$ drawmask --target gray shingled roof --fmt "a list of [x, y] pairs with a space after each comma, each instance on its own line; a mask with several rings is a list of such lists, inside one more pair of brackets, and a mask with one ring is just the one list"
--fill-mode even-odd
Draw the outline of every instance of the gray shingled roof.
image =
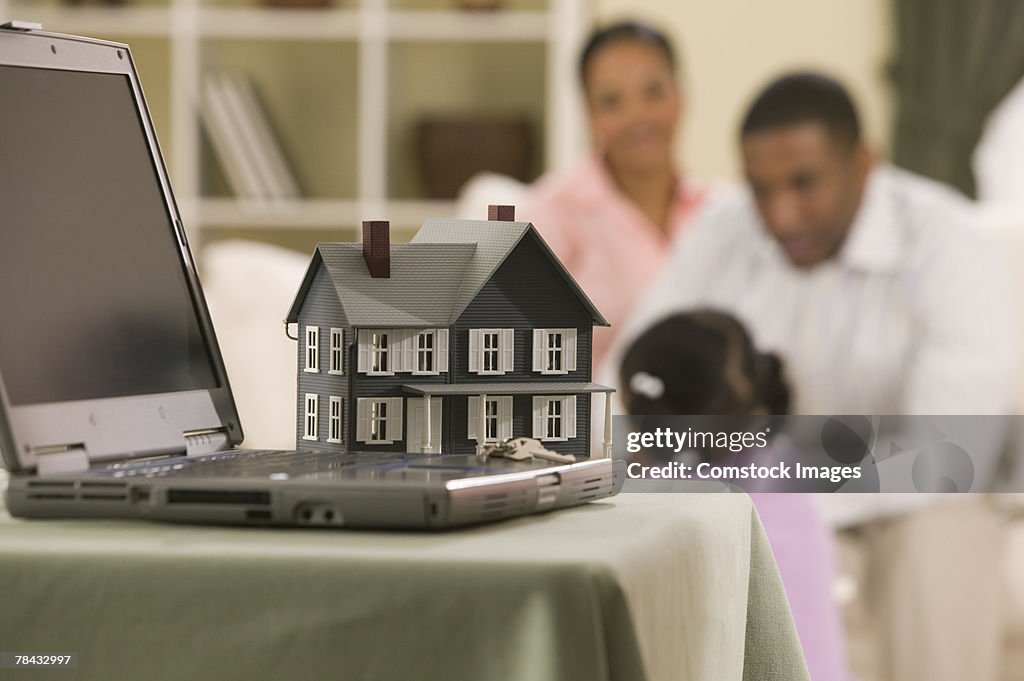
[[320, 243], [317, 248], [336, 290], [347, 320], [353, 326], [448, 326], [461, 310], [455, 306], [461, 284], [476, 249], [473, 244], [391, 244], [391, 276], [387, 278], [370, 278], [363, 256], [361, 243]]
[[476, 244], [477, 252], [469, 266], [459, 291], [456, 306], [460, 312], [465, 309], [531, 227], [530, 223], [448, 219], [432, 219], [426, 221], [410, 242], [416, 244], [442, 243], [449, 244]]
[[[450, 325], [457, 319], [525, 235], [534, 229], [530, 223], [474, 220], [435, 219], [426, 221], [409, 244], [391, 244], [391, 277], [375, 279], [371, 277], [363, 259], [361, 243], [320, 243], [286, 319], [289, 323], [298, 321], [298, 313], [316, 271], [317, 258], [322, 259], [334, 284], [348, 323], [353, 326], [413, 327]], [[545, 248], [565, 279], [592, 313], [596, 325], [608, 324], [545, 244]]]

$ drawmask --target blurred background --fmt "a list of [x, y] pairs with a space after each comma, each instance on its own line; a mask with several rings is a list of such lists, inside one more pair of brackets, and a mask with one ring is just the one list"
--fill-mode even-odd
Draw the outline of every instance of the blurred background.
[[[679, 154], [695, 181], [736, 179], [735, 129], [746, 100], [764, 80], [792, 66], [817, 66], [846, 80], [861, 103], [869, 134], [884, 149], [890, 148], [893, 102], [887, 68], [893, 54], [893, 0], [755, 2], [732, 0], [710, 3], [681, 0], [223, 0], [200, 3], [195, 0], [0, 0], [0, 15], [41, 21], [48, 30], [107, 38], [131, 45], [193, 245], [242, 236], [309, 252], [317, 240], [351, 240], [361, 218], [390, 218], [397, 240], [408, 236], [425, 218], [453, 213], [456, 190], [475, 170], [490, 169], [528, 182], [546, 170], [567, 167], [588, 144], [575, 71], [580, 44], [594, 23], [629, 15], [661, 25], [681, 49], [687, 101]], [[216, 81], [225, 73], [243, 79], [256, 97], [250, 112], [267, 124], [270, 136], [232, 146], [216, 126]], [[257, 183], [238, 176], [244, 155], [273, 157], [276, 150], [290, 179], [289, 191], [259, 190]]]

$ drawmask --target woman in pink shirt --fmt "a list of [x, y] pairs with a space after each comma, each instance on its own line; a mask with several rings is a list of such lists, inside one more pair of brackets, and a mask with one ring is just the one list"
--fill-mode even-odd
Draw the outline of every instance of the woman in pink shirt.
[[702, 193], [684, 182], [673, 158], [675, 138], [682, 110], [682, 99], [672, 47], [663, 34], [639, 23], [622, 22], [597, 30], [589, 39], [580, 58], [580, 70], [595, 153], [567, 173], [544, 176], [531, 188], [524, 202], [523, 217], [531, 221], [612, 326], [595, 329], [593, 342], [594, 366], [599, 366], [615, 335], [625, 322], [633, 306], [661, 266], [671, 240], [701, 201]]

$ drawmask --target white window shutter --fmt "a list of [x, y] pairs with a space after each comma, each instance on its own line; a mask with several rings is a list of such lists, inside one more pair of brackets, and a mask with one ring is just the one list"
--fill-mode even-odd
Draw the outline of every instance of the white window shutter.
[[543, 438], [545, 435], [544, 424], [545, 426], [545, 410], [547, 399], [543, 396], [535, 396], [533, 399], [532, 419], [533, 423], [532, 437], [537, 438]]
[[401, 370], [402, 356], [402, 341], [403, 331], [395, 329], [385, 329], [381, 331], [387, 335], [388, 341], [388, 374], [391, 375]]
[[500, 368], [502, 372], [512, 372], [514, 369], [514, 329], [501, 329], [501, 359]]
[[399, 440], [403, 439], [403, 398], [399, 397], [389, 398], [388, 428], [389, 440]]
[[448, 346], [449, 334], [448, 329], [437, 329], [435, 335], [435, 359], [436, 363], [435, 367], [438, 372], [449, 372], [449, 350]]
[[368, 414], [369, 400], [365, 398], [358, 398], [357, 403], [357, 419], [356, 440], [362, 442], [366, 442], [369, 436], [368, 419]]
[[576, 410], [577, 404], [577, 397], [574, 395], [563, 398], [563, 406], [564, 430], [566, 438], [571, 439], [576, 437], [577, 414]]
[[360, 329], [357, 336], [358, 353], [357, 358], [357, 371], [361, 373], [368, 373], [370, 366], [370, 352], [371, 352], [369, 331]]
[[479, 329], [469, 329], [469, 359], [468, 371], [475, 373], [480, 373], [481, 340]]
[[390, 329], [386, 331], [388, 333], [389, 363], [389, 369], [392, 374], [398, 373], [404, 370], [406, 330], [400, 329]]
[[544, 370], [545, 333], [544, 329], [533, 329], [533, 336], [532, 359], [532, 371], [537, 372]]
[[413, 372], [416, 368], [416, 360], [415, 355], [418, 338], [418, 331], [410, 329], [401, 331], [402, 358], [400, 365], [395, 367], [395, 371], [408, 372]]
[[513, 398], [510, 396], [497, 397], [498, 405], [498, 435], [499, 439], [507, 439], [512, 437], [512, 402]]
[[576, 371], [577, 367], [577, 329], [572, 328], [570, 329], [565, 329], [563, 336], [564, 358], [566, 370], [570, 372]]
[[475, 441], [478, 437], [479, 422], [480, 398], [477, 396], [469, 396], [468, 400], [467, 417], [467, 438]]

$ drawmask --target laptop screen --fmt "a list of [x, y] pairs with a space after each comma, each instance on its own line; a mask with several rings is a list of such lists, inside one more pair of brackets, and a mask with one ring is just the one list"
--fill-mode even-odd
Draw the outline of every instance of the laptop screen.
[[0, 66], [0, 93], [17, 93], [0, 97], [0, 308], [6, 315], [0, 322], [0, 369], [11, 404], [18, 405], [169, 392], [219, 387], [185, 276], [184, 267], [127, 75]]

